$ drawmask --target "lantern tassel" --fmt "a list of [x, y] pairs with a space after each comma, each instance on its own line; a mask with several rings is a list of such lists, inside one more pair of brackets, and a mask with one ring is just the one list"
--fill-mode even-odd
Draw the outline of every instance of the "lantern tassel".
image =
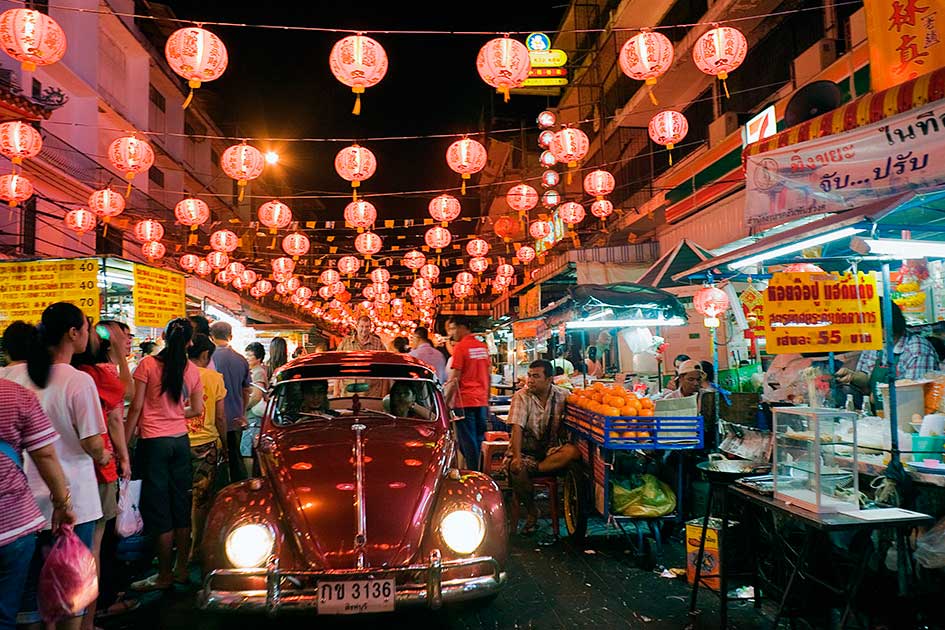
[[238, 183], [239, 192], [238, 197], [238, 202], [242, 202], [244, 200], [244, 196], [246, 184], [246, 180], [239, 180]]
[[652, 104], [655, 105], [659, 105], [658, 101], [655, 96], [653, 92], [652, 87], [648, 87], [648, 94]]
[[729, 91], [727, 87], [727, 83], [725, 79], [722, 79], [722, 83], [727, 100], [728, 98], [729, 100], [730, 96]]
[[188, 246], [192, 246], [197, 244], [197, 236], [196, 232], [192, 232], [189, 234], [188, 241]]
[[108, 217], [105, 217], [103, 221], [103, 238], [107, 238], [108, 226]]
[[194, 90], [191, 88], [187, 97], [183, 103], [181, 108], [183, 109], [187, 109], [191, 103], [193, 99], [194, 95]]
[[352, 112], [353, 115], [360, 115], [361, 111], [361, 101], [360, 94], [356, 94], [356, 98]]
[[129, 179], [126, 190], [125, 194], [125, 198], [129, 198], [132, 191], [132, 183]]
[[461, 194], [464, 195], [466, 194], [466, 180], [464, 179], [462, 180], [461, 189]]

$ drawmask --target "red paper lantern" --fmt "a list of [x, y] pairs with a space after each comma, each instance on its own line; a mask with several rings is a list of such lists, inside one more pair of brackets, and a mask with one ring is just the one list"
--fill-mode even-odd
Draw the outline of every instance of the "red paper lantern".
[[330, 285], [336, 282], [340, 281], [341, 277], [339, 271], [332, 269], [325, 269], [319, 276], [319, 282], [324, 285]]
[[542, 204], [545, 208], [550, 209], [554, 208], [560, 203], [561, 199], [560, 193], [555, 190], [548, 190], [543, 193], [541, 200]]
[[483, 257], [487, 255], [490, 249], [488, 242], [480, 238], [470, 240], [467, 244], [466, 249], [467, 254], [473, 257]]
[[338, 281], [329, 285], [329, 289], [332, 296], [338, 296], [345, 292], [346, 288], [343, 282]]
[[382, 283], [387, 282], [391, 279], [391, 275], [387, 269], [383, 268], [378, 268], [371, 272], [370, 277], [373, 283]]
[[347, 255], [340, 258], [337, 264], [338, 271], [348, 276], [355, 274], [360, 268], [361, 264], [361, 260], [354, 256]]
[[300, 288], [301, 284], [301, 280], [297, 277], [291, 277], [282, 283], [290, 293], [293, 293]]
[[275, 287], [276, 292], [280, 295], [286, 295], [292, 292], [287, 288], [287, 285], [283, 282], [279, 282]]
[[357, 228], [359, 233], [374, 226], [377, 216], [377, 212], [375, 207], [371, 202], [361, 200], [351, 202], [347, 205], [344, 211], [344, 216], [347, 226]]
[[[412, 286], [418, 291], [432, 289], [432, 286], [429, 280], [419, 277], [414, 279]], [[377, 291], [378, 287], [375, 284], [375, 290]]]
[[0, 15], [0, 44], [8, 55], [21, 62], [22, 69], [28, 72], [34, 71], [37, 66], [44, 66], [56, 63], [64, 56], [67, 44], [65, 33], [55, 20], [43, 13], [30, 9], [10, 9]]
[[129, 182], [129, 194], [131, 181], [137, 175], [147, 171], [154, 164], [154, 152], [149, 143], [132, 135], [118, 138], [111, 143], [107, 151], [108, 158], [113, 167], [124, 175]]
[[[672, 43], [666, 36], [654, 31], [645, 30], [630, 38], [623, 46], [619, 55], [619, 64], [622, 71], [629, 77], [636, 80], [643, 80], [649, 88], [656, 84], [657, 78], [663, 75], [672, 65], [674, 58], [674, 49]], [[657, 102], [650, 89], [650, 97], [653, 104]]]
[[716, 76], [721, 79], [727, 98], [729, 94], [725, 82], [729, 73], [739, 67], [746, 57], [748, 46], [745, 36], [737, 28], [726, 26], [720, 27], [716, 26], [700, 36], [692, 50], [693, 60], [700, 71], [709, 75]]
[[512, 264], [504, 263], [497, 266], [496, 273], [498, 277], [513, 277], [515, 274], [515, 270]]
[[536, 206], [539, 200], [538, 192], [531, 186], [527, 184], [518, 184], [509, 189], [506, 195], [506, 200], [510, 208], [517, 211], [521, 214], [527, 212]]
[[150, 241], [142, 244], [142, 254], [150, 261], [162, 259], [166, 252], [166, 248], [162, 243], [155, 241]]
[[376, 293], [374, 300], [377, 305], [382, 305], [386, 304], [390, 302], [392, 298], [389, 292]]
[[295, 261], [287, 257], [280, 257], [273, 260], [272, 263], [273, 274], [288, 277], [293, 273], [296, 265]]
[[369, 179], [375, 172], [377, 164], [374, 154], [368, 149], [355, 144], [349, 147], [343, 148], [336, 156], [334, 164], [336, 172], [344, 179], [351, 182], [354, 197], [356, 201], [356, 190], [362, 181]]
[[582, 130], [572, 127], [566, 127], [555, 133], [550, 149], [557, 161], [567, 164], [569, 168], [574, 168], [587, 154], [589, 147], [589, 141], [587, 136]]
[[705, 316], [704, 325], [707, 327], [714, 328], [720, 325], [718, 316], [726, 310], [730, 304], [728, 296], [724, 291], [712, 286], [706, 286], [698, 291], [693, 298], [693, 303], [696, 311]]
[[452, 288], [452, 292], [454, 296], [458, 299], [464, 299], [468, 297], [472, 294], [473, 290], [471, 285], [457, 282], [453, 284]]
[[433, 219], [440, 222], [443, 227], [446, 227], [449, 222], [455, 220], [461, 214], [461, 205], [458, 199], [448, 194], [442, 194], [431, 200], [428, 206], [428, 211]]
[[615, 185], [615, 180], [613, 175], [607, 171], [598, 169], [590, 172], [585, 177], [583, 183], [584, 191], [589, 195], [594, 197], [599, 200], [614, 191]]
[[544, 171], [541, 178], [543, 188], [552, 188], [556, 186], [560, 183], [560, 177], [557, 171], [551, 169]]
[[239, 144], [231, 146], [225, 150], [221, 158], [221, 168], [227, 176], [237, 181], [239, 191], [238, 202], [243, 200], [245, 188], [249, 181], [257, 178], [262, 174], [265, 163], [265, 158], [259, 150], [249, 145], [245, 141]]
[[0, 177], [0, 200], [7, 201], [9, 206], [12, 207], [29, 199], [33, 193], [33, 186], [29, 179], [22, 175], [16, 174], [5, 174]]
[[[376, 292], [372, 285], [367, 285], [362, 291], [362, 296], [369, 300], [373, 300], [376, 294]], [[329, 291], [330, 293], [330, 288]]]
[[526, 265], [536, 258], [536, 252], [534, 248], [527, 245], [525, 245], [518, 248], [516, 252], [516, 256], [520, 262]]
[[[684, 139], [688, 132], [688, 121], [682, 113], [674, 110], [666, 110], [655, 114], [650, 121], [648, 127], [650, 138], [657, 144], [665, 146], [671, 151], [675, 145]], [[672, 163], [672, 158], [670, 154], [670, 163]]]
[[213, 270], [213, 266], [206, 260], [202, 259], [195, 265], [194, 271], [198, 276], [205, 277], [209, 275]]
[[190, 272], [195, 270], [201, 261], [201, 260], [196, 254], [184, 254], [179, 259], [179, 266], [184, 270]]
[[294, 296], [303, 301], [308, 300], [313, 296], [313, 292], [310, 288], [305, 286], [301, 286], [294, 292]]
[[483, 257], [474, 257], [469, 260], [469, 269], [475, 273], [480, 274], [486, 271], [489, 267], [489, 263], [487, 259]]
[[134, 230], [135, 237], [139, 242], [158, 241], [162, 239], [165, 233], [164, 227], [158, 221], [151, 219], [146, 219], [136, 223]]
[[575, 202], [568, 202], [561, 204], [558, 208], [558, 216], [567, 226], [574, 226], [582, 222], [586, 215], [585, 210], [582, 205]]
[[282, 202], [277, 200], [271, 200], [261, 205], [256, 213], [261, 224], [269, 228], [271, 233], [275, 233], [279, 229], [283, 229], [289, 226], [293, 219], [293, 214], [289, 206]]
[[529, 227], [529, 234], [536, 240], [540, 240], [545, 238], [551, 234], [553, 228], [550, 221], [542, 220], [535, 220]]
[[375, 39], [358, 34], [345, 37], [337, 42], [333, 47], [329, 59], [329, 64], [333, 75], [341, 82], [351, 88], [356, 97], [353, 114], [360, 115], [360, 96], [367, 87], [372, 87], [382, 80], [386, 73], [388, 66], [388, 58], [384, 49]]
[[88, 201], [90, 210], [100, 217], [107, 223], [110, 218], [120, 215], [125, 210], [125, 200], [124, 196], [106, 188], [92, 192]]
[[457, 283], [471, 285], [475, 283], [475, 277], [471, 273], [464, 271], [457, 273], [456, 280]]
[[64, 220], [66, 227], [75, 232], [81, 237], [87, 232], [94, 230], [96, 223], [96, 216], [90, 211], [83, 208], [79, 208], [68, 211], [65, 216]]
[[20, 164], [25, 159], [32, 158], [39, 154], [42, 148], [42, 138], [39, 132], [32, 126], [20, 121], [11, 121], [0, 124], [0, 154], [10, 158], [13, 164]]
[[209, 243], [212, 250], [228, 253], [234, 251], [239, 246], [239, 238], [235, 233], [229, 230], [224, 229], [213, 232], [210, 237]]
[[226, 266], [225, 270], [230, 276], [235, 277], [241, 275], [245, 269], [245, 265], [237, 261], [235, 261], [230, 263]]
[[[540, 164], [546, 168], [551, 168], [557, 164], [557, 159], [551, 149], [543, 151], [540, 155], [539, 160]], [[552, 136], [552, 143], [554, 139]]]
[[452, 143], [446, 153], [447, 162], [452, 171], [461, 174], [462, 182], [462, 195], [466, 190], [466, 180], [470, 179], [471, 174], [477, 173], [483, 169], [487, 161], [487, 153], [485, 147], [476, 140], [465, 137]]
[[206, 202], [195, 198], [187, 198], [177, 203], [175, 207], [175, 216], [182, 225], [190, 226], [192, 230], [196, 230], [197, 226], [204, 224], [210, 217], [210, 210]]
[[604, 220], [614, 212], [613, 203], [606, 199], [594, 201], [591, 205], [591, 212], [594, 216]]
[[227, 272], [224, 274], [230, 279], [230, 283], [236, 290], [241, 291], [249, 286], [243, 280], [241, 276], [233, 276]]
[[215, 279], [217, 282], [226, 285], [230, 284], [234, 280], [234, 276], [225, 270], [221, 270], [216, 274]]
[[239, 276], [242, 281], [244, 285], [248, 287], [254, 285], [257, 281], [259, 277], [258, 273], [250, 269], [246, 269]]
[[493, 228], [496, 235], [503, 239], [504, 242], [508, 243], [519, 231], [521, 222], [507, 215], [503, 215], [496, 219]]
[[207, 254], [206, 259], [213, 269], [220, 270], [226, 267], [229, 263], [229, 256], [224, 251], [213, 251]]
[[259, 279], [256, 283], [254, 287], [262, 295], [266, 295], [270, 293], [273, 289], [272, 283], [268, 280], [264, 279]]
[[428, 263], [421, 267], [419, 271], [420, 276], [426, 279], [432, 283], [436, 281], [439, 277], [440, 273], [440, 269], [437, 265], [432, 263]]
[[539, 128], [546, 129], [555, 125], [557, 121], [556, 113], [548, 110], [544, 110], [537, 116], [536, 121]]
[[250, 288], [250, 295], [256, 299], [260, 299], [266, 295], [258, 286], [255, 285]]
[[413, 250], [404, 255], [403, 260], [403, 264], [408, 268], [415, 271], [422, 267], [426, 262], [426, 257], [421, 251]]
[[538, 143], [541, 148], [546, 149], [550, 146], [554, 137], [554, 133], [551, 129], [547, 129], [539, 133], [538, 139]]
[[531, 68], [529, 51], [525, 45], [519, 41], [506, 37], [492, 39], [481, 48], [477, 57], [477, 70], [481, 78], [488, 84], [496, 88], [498, 93], [502, 94], [505, 102], [508, 102], [510, 89], [520, 87], [528, 77]]
[[368, 258], [382, 249], [382, 239], [375, 232], [363, 232], [356, 237], [355, 242], [355, 249], [360, 253]]
[[331, 289], [328, 285], [322, 285], [318, 290], [318, 295], [324, 300], [329, 300], [332, 298]]
[[306, 254], [310, 248], [310, 241], [308, 237], [301, 233], [297, 232], [293, 232], [285, 236], [282, 241], [282, 248], [285, 253], [291, 256], [295, 259]]
[[438, 252], [449, 246], [452, 240], [452, 235], [448, 229], [440, 226], [436, 226], [427, 230], [425, 234], [425, 241], [427, 245]]
[[200, 27], [186, 27], [177, 30], [169, 36], [165, 46], [165, 57], [172, 70], [177, 74], [187, 80], [191, 91], [183, 105], [185, 109], [191, 102], [194, 89], [198, 89], [203, 82], [218, 79], [227, 67], [228, 59], [227, 50], [221, 39], [214, 34]]

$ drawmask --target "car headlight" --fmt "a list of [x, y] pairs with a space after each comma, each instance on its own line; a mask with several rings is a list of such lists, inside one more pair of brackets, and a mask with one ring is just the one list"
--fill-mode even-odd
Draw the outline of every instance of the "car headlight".
[[474, 511], [466, 509], [460, 509], [451, 512], [442, 518], [440, 525], [440, 530], [443, 540], [450, 549], [459, 554], [469, 554], [475, 551], [483, 541], [485, 533], [485, 524], [481, 515]]
[[272, 553], [274, 546], [274, 536], [271, 528], [264, 524], [258, 523], [247, 523], [234, 528], [227, 536], [225, 542], [225, 550], [228, 560], [237, 568], [254, 568], [262, 566], [268, 559]]

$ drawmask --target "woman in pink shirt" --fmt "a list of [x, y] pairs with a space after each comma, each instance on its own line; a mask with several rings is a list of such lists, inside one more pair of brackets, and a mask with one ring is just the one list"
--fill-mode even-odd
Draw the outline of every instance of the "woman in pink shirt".
[[[191, 533], [191, 504], [192, 472], [186, 419], [203, 414], [203, 388], [198, 369], [188, 361], [187, 353], [193, 334], [192, 324], [186, 319], [178, 318], [170, 321], [164, 333], [165, 347], [158, 355], [143, 358], [135, 370], [134, 377], [138, 385], [128, 413], [127, 434], [130, 440], [136, 432], [140, 434], [135, 451], [135, 468], [143, 483], [139, 507], [144, 521], [145, 532], [155, 538], [158, 558], [158, 573], [133, 584], [132, 589], [142, 591], [168, 589], [175, 583], [187, 584]], [[173, 547], [177, 547], [176, 566], [172, 566]]]

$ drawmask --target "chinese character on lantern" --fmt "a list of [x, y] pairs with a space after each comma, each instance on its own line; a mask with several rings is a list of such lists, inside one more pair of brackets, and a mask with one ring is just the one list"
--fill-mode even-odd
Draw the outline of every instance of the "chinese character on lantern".
[[[688, 132], [688, 121], [682, 113], [674, 110], [666, 110], [656, 114], [650, 121], [648, 128], [650, 138], [657, 144], [665, 146], [670, 152], [680, 142], [684, 139]], [[672, 165], [672, 154], [670, 153], [669, 161]]]
[[549, 236], [552, 232], [552, 225], [550, 221], [542, 220], [535, 220], [529, 227], [529, 233], [535, 240], [540, 240]]
[[716, 26], [699, 37], [692, 49], [692, 56], [695, 64], [703, 73], [717, 77], [722, 81], [726, 96], [729, 96], [726, 81], [728, 73], [739, 67], [746, 57], [748, 46], [746, 38], [738, 29], [727, 26]]
[[150, 241], [142, 244], [142, 254], [150, 261], [155, 261], [163, 258], [166, 252], [166, 248], [162, 243], [155, 241]]
[[227, 66], [228, 60], [227, 49], [218, 36], [200, 27], [186, 27], [177, 30], [170, 35], [165, 46], [165, 58], [174, 72], [188, 81], [190, 92], [182, 106], [185, 110], [192, 101], [194, 90], [199, 88], [203, 82], [215, 80], [222, 75]]
[[285, 236], [282, 241], [282, 247], [283, 251], [295, 260], [304, 255], [310, 250], [310, 241], [308, 237], [301, 233], [297, 232], [293, 232]]
[[184, 254], [179, 259], [178, 264], [184, 271], [191, 272], [195, 270], [201, 260], [196, 254]]
[[212, 250], [228, 253], [234, 251], [239, 245], [239, 238], [233, 231], [225, 230], [218, 230], [212, 233], [209, 240], [210, 245]]
[[0, 15], [0, 44], [8, 55], [21, 62], [22, 69], [28, 72], [34, 71], [37, 66], [51, 65], [61, 60], [65, 53], [67, 44], [65, 33], [56, 21], [47, 15], [37, 10], [25, 9], [10, 9]]
[[20, 164], [25, 159], [33, 158], [39, 154], [42, 148], [42, 138], [39, 132], [32, 126], [20, 121], [11, 121], [0, 124], [0, 153], [10, 159], [13, 164]]
[[426, 231], [425, 237], [425, 241], [427, 245], [438, 252], [447, 247], [452, 242], [452, 235], [448, 229], [440, 226], [435, 226]]
[[466, 193], [466, 180], [470, 179], [471, 174], [477, 173], [483, 169], [487, 161], [487, 153], [485, 147], [476, 140], [465, 137], [452, 143], [447, 150], [446, 157], [449, 167], [455, 172], [460, 174], [462, 179], [462, 194]]
[[564, 223], [570, 226], [574, 226], [582, 222], [585, 217], [585, 211], [582, 205], [575, 202], [567, 202], [562, 204], [558, 208], [558, 216]]
[[119, 215], [125, 210], [125, 198], [120, 194], [115, 192], [108, 188], [93, 191], [90, 196], [88, 201], [89, 209], [102, 219], [107, 224], [111, 218]]
[[656, 84], [657, 78], [663, 75], [673, 63], [674, 57], [674, 49], [671, 41], [661, 33], [645, 30], [626, 41], [622, 48], [619, 57], [619, 65], [624, 74], [633, 79], [645, 81], [645, 85], [649, 88], [649, 96], [654, 105], [659, 104], [652, 92], [652, 86]]
[[277, 200], [271, 200], [261, 205], [256, 213], [261, 224], [269, 228], [271, 234], [275, 234], [278, 229], [283, 229], [289, 226], [293, 219], [293, 214], [289, 206], [282, 202]]
[[436, 197], [430, 201], [428, 208], [429, 213], [433, 219], [440, 222], [443, 227], [446, 227], [448, 223], [456, 219], [461, 214], [461, 205], [459, 200], [451, 195], [443, 194]]
[[132, 181], [136, 175], [146, 172], [154, 163], [154, 151], [148, 143], [132, 134], [115, 140], [110, 144], [107, 153], [109, 160], [113, 167], [120, 171], [129, 182], [126, 196], [130, 194]]
[[536, 256], [536, 252], [534, 248], [527, 245], [525, 245], [518, 248], [516, 252], [516, 258], [523, 264], [529, 264]]
[[404, 255], [403, 260], [403, 264], [408, 268], [415, 271], [422, 267], [426, 262], [426, 257], [421, 251], [413, 250]]
[[[361, 268], [361, 260], [354, 256], [347, 255], [340, 258], [337, 264], [337, 268], [340, 273], [350, 276], [356, 273]], [[322, 281], [323, 284], [328, 284], [323, 281]]]
[[24, 176], [16, 174], [5, 174], [0, 177], [0, 200], [6, 201], [10, 207], [16, 206], [30, 198], [33, 194], [34, 189], [30, 180]]
[[550, 149], [557, 161], [567, 164], [570, 170], [577, 167], [579, 162], [586, 156], [589, 148], [589, 141], [587, 136], [582, 130], [572, 127], [567, 127], [556, 132], [552, 141]]
[[615, 180], [613, 175], [607, 171], [598, 169], [591, 172], [586, 175], [583, 182], [584, 191], [589, 195], [594, 197], [598, 200], [611, 193], [615, 187]]
[[240, 144], [234, 145], [226, 149], [221, 157], [221, 168], [227, 176], [237, 181], [239, 192], [238, 201], [243, 201], [245, 188], [249, 181], [258, 178], [262, 173], [265, 163], [265, 158], [259, 150], [249, 145], [245, 141]]
[[67, 228], [77, 233], [80, 238], [86, 233], [94, 229], [96, 225], [96, 216], [90, 211], [83, 208], [70, 210], [64, 217], [64, 221]]
[[467, 254], [474, 257], [483, 257], [487, 255], [490, 249], [488, 242], [480, 238], [471, 239], [467, 244], [466, 249]]
[[352, 114], [359, 115], [361, 110], [361, 102], [360, 95], [364, 93], [365, 88], [372, 87], [381, 81], [385, 75], [388, 67], [388, 58], [384, 49], [375, 39], [359, 34], [342, 38], [333, 47], [328, 60], [332, 74], [343, 84], [351, 87], [356, 99]]
[[375, 223], [377, 216], [377, 211], [374, 205], [367, 201], [360, 200], [349, 203], [344, 210], [344, 217], [347, 226], [357, 228], [359, 233], [371, 228]]
[[489, 263], [487, 259], [483, 257], [472, 257], [469, 261], [469, 269], [473, 272], [477, 274], [481, 274], [487, 270], [489, 266]]
[[150, 219], [137, 222], [134, 228], [134, 234], [137, 240], [141, 242], [156, 241], [160, 241], [166, 232], [160, 222]]
[[358, 234], [355, 240], [355, 249], [367, 258], [380, 251], [382, 247], [382, 239], [375, 232], [365, 232]]
[[536, 206], [539, 200], [538, 192], [531, 186], [527, 184], [518, 184], [509, 189], [506, 195], [506, 200], [510, 208], [517, 211], [522, 215]]
[[520, 87], [528, 77], [531, 68], [529, 51], [525, 45], [518, 41], [507, 36], [492, 39], [481, 48], [477, 57], [477, 70], [481, 78], [488, 84], [496, 88], [498, 93], [502, 94], [505, 102], [508, 102], [510, 89]]
[[591, 212], [594, 216], [604, 220], [613, 213], [614, 209], [612, 202], [606, 199], [594, 201], [591, 205]]
[[351, 182], [352, 192], [354, 201], [357, 201], [357, 189], [362, 181], [369, 179], [375, 172], [377, 164], [374, 154], [368, 149], [355, 144], [344, 148], [337, 153], [334, 163], [336, 172], [345, 180]]
[[205, 223], [210, 217], [210, 211], [206, 202], [196, 198], [187, 198], [177, 203], [175, 207], [175, 216], [182, 225], [191, 227], [191, 231], [195, 231], [197, 227]]
[[206, 259], [212, 269], [220, 270], [226, 267], [229, 263], [229, 258], [226, 252], [216, 250], [207, 254]]

